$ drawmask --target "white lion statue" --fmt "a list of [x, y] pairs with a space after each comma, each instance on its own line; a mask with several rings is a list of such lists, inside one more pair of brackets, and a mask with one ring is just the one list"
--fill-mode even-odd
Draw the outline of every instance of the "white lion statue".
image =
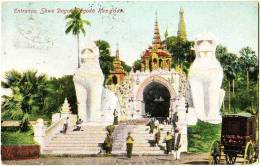
[[224, 91], [220, 89], [222, 84], [223, 76], [223, 70], [219, 62], [215, 56], [216, 43], [216, 39], [214, 35], [210, 33], [203, 33], [198, 35], [195, 39], [195, 44], [194, 48], [196, 57], [189, 70], [189, 74], [188, 78], [191, 88], [192, 99], [194, 108], [198, 119], [212, 123], [221, 123], [221, 118], [219, 110], [220, 110], [224, 96]]
[[86, 48], [82, 50], [80, 59], [81, 61], [81, 67], [75, 72], [73, 80], [74, 82], [77, 97], [78, 105], [78, 113], [79, 117], [84, 121], [82, 122], [99, 122], [101, 117], [101, 98], [102, 94], [104, 77], [101, 68], [100, 70], [99, 59], [99, 52], [98, 48], [94, 42], [87, 42], [87, 44]]

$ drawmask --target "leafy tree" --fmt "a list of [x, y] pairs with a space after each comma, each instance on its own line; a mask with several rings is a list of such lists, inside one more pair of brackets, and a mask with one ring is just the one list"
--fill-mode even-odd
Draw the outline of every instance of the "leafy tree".
[[173, 60], [172, 67], [174, 67], [181, 66], [181, 67], [185, 73], [188, 73], [188, 70], [192, 62], [194, 61], [195, 57], [195, 53], [192, 49], [194, 42], [190, 41], [179, 41], [176, 36], [172, 36], [165, 39], [167, 40], [164, 41], [162, 41], [166, 43], [166, 47], [168, 50], [172, 55]]
[[[231, 92], [231, 82], [235, 82], [234, 81], [237, 75], [238, 66], [237, 59], [238, 59], [236, 55], [232, 53], [229, 53], [226, 47], [221, 45], [218, 45], [216, 49], [216, 58], [219, 60], [224, 72], [224, 83], [225, 81], [228, 83], [228, 87], [223, 88], [228, 90], [228, 110], [230, 113], [231, 105], [231, 97], [232, 99]], [[233, 87], [234, 89], [234, 85], [233, 83]]]
[[109, 74], [112, 69], [113, 71], [113, 57], [110, 56], [111, 52], [110, 51], [110, 44], [106, 41], [102, 40], [98, 40], [95, 42], [97, 46], [99, 49], [100, 56], [99, 57], [100, 66], [103, 73], [105, 77], [105, 81], [107, 79]]
[[[219, 60], [224, 70], [224, 76], [223, 87], [228, 90], [229, 113], [231, 110], [231, 105], [234, 113], [245, 111], [252, 113], [258, 112], [257, 105], [258, 101], [257, 96], [258, 96], [257, 91], [257, 83], [258, 71], [256, 61], [256, 57], [254, 57], [254, 52], [248, 48], [240, 50], [240, 55], [242, 51], [244, 56], [238, 57], [236, 54], [229, 53], [226, 47], [218, 44], [216, 51], [216, 56]], [[230, 93], [231, 82], [232, 80], [233, 94]], [[248, 76], [250, 75], [251, 83]], [[249, 86], [253, 88], [248, 89]], [[236, 88], [236, 93], [234, 92]], [[246, 56], [251, 55], [252, 56]], [[251, 66], [251, 71], [250, 69]]]
[[111, 54], [110, 48], [110, 44], [106, 41], [102, 40], [99, 40], [95, 41], [95, 42], [99, 49], [100, 56], [110, 56]]
[[138, 69], [140, 72], [141, 68], [141, 60], [139, 59], [135, 61], [134, 61], [133, 66], [133, 70], [135, 73]]
[[[95, 42], [99, 50], [100, 55], [99, 58], [100, 66], [103, 73], [105, 77], [105, 79], [104, 83], [106, 83], [111, 70], [113, 70], [113, 61], [114, 57], [111, 56], [110, 48], [110, 44], [106, 41], [102, 40], [98, 40]], [[129, 72], [131, 71], [131, 67], [127, 65], [124, 61], [121, 61], [121, 64], [124, 70], [124, 71]]]
[[124, 70], [125, 71], [129, 73], [131, 71], [131, 67], [127, 65], [124, 61], [121, 61], [121, 64]]
[[90, 21], [82, 19], [81, 17], [82, 11], [82, 9], [78, 8], [75, 7], [69, 14], [65, 17], [67, 21], [65, 33], [67, 34], [71, 32], [72, 32], [72, 34], [76, 36], [77, 40], [78, 54], [78, 68], [80, 68], [79, 45], [79, 34], [82, 32], [85, 37], [86, 31], [85, 33], [84, 25], [91, 25]]
[[254, 52], [250, 47], [244, 47], [246, 48], [242, 48], [239, 52], [241, 56], [239, 60], [240, 60], [240, 63], [243, 69], [242, 71], [245, 71], [246, 73], [247, 88], [249, 88], [249, 82], [250, 80], [249, 75], [250, 71], [252, 73], [256, 70], [257, 66], [257, 59], [255, 54], [255, 50]]
[[76, 114], [77, 112], [77, 101], [75, 89], [73, 81], [73, 76], [69, 75], [65, 75], [64, 77], [58, 78], [52, 77], [49, 81], [49, 85], [53, 87], [56, 90], [53, 92], [48, 94], [48, 96], [46, 96], [44, 102], [45, 104], [43, 109], [44, 109], [45, 114], [50, 117], [55, 112], [59, 112], [64, 102], [65, 98], [67, 98], [70, 105], [70, 106], [72, 113]]

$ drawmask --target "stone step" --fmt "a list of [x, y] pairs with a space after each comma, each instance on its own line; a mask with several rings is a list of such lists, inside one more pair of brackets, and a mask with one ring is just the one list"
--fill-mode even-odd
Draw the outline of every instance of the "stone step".
[[94, 154], [98, 154], [100, 150], [64, 150], [66, 151], [62, 150], [45, 150], [44, 149], [43, 154], [49, 154], [60, 155], [64, 155], [79, 154], [85, 154], [89, 155]]
[[98, 143], [86, 143], [84, 144], [85, 143], [78, 144], [74, 143], [70, 144], [72, 143], [68, 144], [60, 144], [54, 143], [56, 144], [52, 143], [46, 146], [47, 147], [97, 147], [98, 145]]
[[58, 144], [56, 145], [63, 144], [73, 145], [84, 144], [92, 144], [99, 143], [103, 143], [104, 140], [95, 140], [91, 141], [93, 140], [87, 141], [82, 140], [84, 141], [75, 141], [69, 142], [66, 140], [60, 140], [62, 141], [58, 140], [54, 140], [52, 141], [47, 145], [54, 144]]
[[67, 135], [58, 135], [54, 138], [59, 138], [57, 137], [62, 138], [68, 137], [75, 138], [81, 137], [79, 138], [93, 137], [91, 138], [103, 137], [107, 135], [103, 134], [91, 134], [93, 135], [85, 134], [87, 135], [83, 134], [69, 134], [71, 135], [67, 134], [69, 135], [65, 134]]
[[[94, 151], [80, 150], [69, 150], [65, 151], [61, 150], [45, 150], [47, 151], [42, 151], [46, 154], [64, 155], [79, 154], [81, 155], [82, 154], [90, 155], [95, 154], [95, 155], [99, 153], [99, 150]], [[164, 151], [149, 151], [151, 152], [143, 151], [137, 151], [133, 150], [132, 155], [141, 155], [139, 154], [148, 155], [164, 155]], [[119, 154], [126, 155], [126, 151], [112, 151], [112, 154]]]
[[[132, 155], [164, 155], [165, 154], [164, 151], [149, 151], [151, 152], [145, 151], [134, 151], [133, 149]], [[112, 154], [115, 154], [126, 155], [126, 151], [112, 151]]]
[[66, 142], [64, 143], [68, 142], [66, 143], [70, 142], [74, 142], [72, 143], [77, 142], [86, 142], [84, 143], [89, 142], [103, 142], [104, 141], [104, 137], [102, 140], [102, 138], [98, 139], [91, 138], [83, 139], [77, 138], [79, 139], [67, 138], [57, 138], [55, 139], [54, 139], [50, 142]]
[[88, 151], [93, 150], [100, 150], [100, 147], [96, 146], [98, 147], [46, 147], [42, 150], [65, 150], [63, 151], [70, 150], [84, 150]]
[[57, 136], [70, 136], [74, 137], [81, 136], [95, 136], [106, 135], [106, 133], [100, 133], [102, 132], [98, 133], [71, 133], [61, 134]]

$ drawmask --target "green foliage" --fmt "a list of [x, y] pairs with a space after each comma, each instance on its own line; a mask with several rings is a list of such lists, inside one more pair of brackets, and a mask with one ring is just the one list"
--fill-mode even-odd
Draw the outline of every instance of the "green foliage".
[[2, 95], [3, 101], [1, 106], [2, 112], [1, 119], [8, 120], [21, 120], [20, 129], [21, 131], [25, 131], [29, 129], [29, 120], [35, 120], [42, 117], [50, 119], [52, 114], [59, 111], [66, 97], [70, 105], [72, 113], [77, 113], [77, 102], [75, 90], [72, 76], [65, 76], [58, 79], [54, 78], [48, 79], [45, 74], [37, 74], [37, 72], [33, 70], [30, 70], [20, 73], [14, 70], [5, 73], [5, 80], [1, 82], [2, 87], [11, 90], [11, 95]]
[[115, 128], [115, 126], [113, 125], [108, 125], [106, 128], [107, 132], [110, 134], [112, 134]]
[[255, 51], [254, 51], [249, 47], [244, 47], [246, 48], [242, 48], [239, 52], [241, 56], [239, 59], [240, 61], [240, 65], [247, 70], [250, 70], [248, 69], [252, 68], [252, 70], [256, 70], [255, 69], [257, 63], [257, 59], [256, 56]]
[[137, 70], [141, 71], [141, 60], [139, 59], [135, 61], [134, 60], [133, 67], [133, 71], [136, 72]]
[[76, 114], [77, 112], [77, 101], [75, 89], [73, 81], [73, 76], [69, 75], [67, 75], [60, 78], [51, 78], [49, 82], [56, 91], [55, 91], [47, 96], [46, 95], [45, 101], [45, 105], [44, 109], [47, 114], [50, 117], [52, 113], [57, 112], [59, 112], [66, 97], [68, 100], [68, 102], [70, 106], [72, 113]]
[[209, 152], [210, 150], [211, 145], [214, 140], [218, 140], [220, 139], [221, 129], [221, 124], [211, 124], [206, 122], [198, 121], [196, 126], [188, 126], [188, 151], [191, 152]]
[[224, 72], [224, 78], [222, 86], [226, 92], [224, 103], [225, 107], [228, 102], [228, 109], [225, 108], [221, 110], [223, 114], [230, 113], [238, 113], [242, 111], [251, 112], [254, 114], [258, 113], [258, 88], [257, 90], [258, 84], [258, 68], [257, 59], [255, 53], [251, 48], [247, 47], [240, 49], [240, 56], [236, 55], [232, 53], [229, 53], [226, 47], [219, 44], [216, 49], [216, 57], [220, 62], [223, 68]]
[[99, 52], [100, 56], [110, 56], [111, 55], [110, 48], [110, 44], [106, 41], [102, 40], [99, 40], [95, 41], [95, 43], [99, 49]]
[[[111, 56], [110, 48], [110, 44], [106, 41], [102, 40], [98, 40], [95, 42], [99, 50], [99, 55], [100, 53], [99, 60], [101, 69], [105, 77], [105, 79], [104, 83], [108, 83], [107, 84], [111, 82], [108, 78], [109, 75], [111, 70], [113, 70], [113, 61], [114, 57]], [[127, 65], [124, 61], [121, 61], [121, 64], [124, 70], [124, 71], [129, 72], [131, 71], [131, 67]]]
[[66, 28], [65, 33], [67, 34], [71, 32], [72, 32], [73, 35], [79, 35], [81, 31], [85, 37], [85, 35], [86, 31], [85, 33], [84, 25], [91, 25], [90, 21], [82, 19], [81, 17], [82, 11], [82, 9], [78, 8], [75, 7], [75, 8], [71, 10], [71, 12], [67, 15], [66, 15], [65, 19], [68, 20], [66, 24]]
[[162, 42], [166, 43], [166, 47], [168, 50], [172, 55], [173, 60], [172, 67], [176, 67], [177, 65], [181, 66], [185, 73], [188, 73], [188, 70], [192, 62], [194, 61], [195, 57], [195, 53], [192, 49], [194, 42], [190, 41], [179, 41], [175, 36], [171, 36], [167, 38], [166, 39], [166, 40]]
[[8, 117], [13, 120], [17, 120], [17, 119], [21, 120], [21, 130], [25, 130], [28, 129], [28, 118], [29, 114], [36, 113], [36, 114], [41, 112], [44, 106], [44, 98], [48, 92], [52, 89], [47, 85], [47, 76], [44, 74], [37, 75], [37, 71], [31, 70], [25, 71], [27, 72], [20, 73], [14, 70], [10, 71], [5, 73], [5, 80], [1, 82], [2, 88], [7, 88], [11, 90], [12, 94], [8, 96], [6, 95], [2, 96], [3, 100], [1, 107], [2, 109], [2, 117]]
[[21, 132], [15, 131], [17, 132], [9, 131], [1, 131], [1, 140], [2, 146], [20, 145], [32, 145], [36, 144], [33, 139], [33, 132], [34, 131], [30, 130], [26, 132]]
[[131, 70], [131, 67], [127, 65], [124, 61], [121, 61], [122, 66], [125, 72], [126, 71], [128, 74]]

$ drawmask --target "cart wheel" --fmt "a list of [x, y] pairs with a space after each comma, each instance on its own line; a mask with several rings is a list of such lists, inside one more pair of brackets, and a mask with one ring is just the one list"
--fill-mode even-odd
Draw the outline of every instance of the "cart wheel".
[[217, 140], [213, 142], [211, 146], [209, 157], [209, 164], [220, 164], [221, 152], [221, 150], [219, 140], [218, 142]]
[[245, 164], [249, 164], [253, 163], [254, 158], [255, 154], [254, 147], [252, 143], [253, 142], [248, 142], [246, 145], [246, 146], [244, 154], [244, 162]]
[[236, 162], [237, 154], [236, 154], [229, 153], [225, 155], [226, 163], [229, 164], [234, 164]]

